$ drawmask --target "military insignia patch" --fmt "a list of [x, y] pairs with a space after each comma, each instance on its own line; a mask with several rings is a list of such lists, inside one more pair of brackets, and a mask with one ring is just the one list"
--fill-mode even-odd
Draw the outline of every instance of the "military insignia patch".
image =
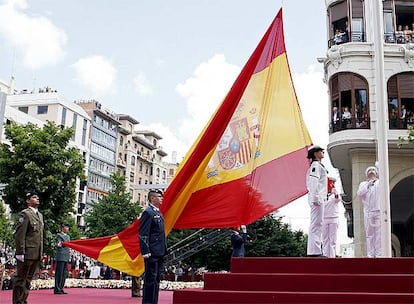
[[19, 223], [22, 223], [24, 221], [24, 217], [19, 217], [19, 220], [18, 218]]

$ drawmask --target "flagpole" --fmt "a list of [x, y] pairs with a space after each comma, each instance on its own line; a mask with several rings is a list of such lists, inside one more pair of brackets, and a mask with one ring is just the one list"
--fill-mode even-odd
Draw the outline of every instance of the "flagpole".
[[3, 136], [3, 129], [5, 113], [6, 100], [7, 96], [5, 93], [1, 92], [0, 93], [0, 144]]
[[390, 201], [389, 172], [388, 143], [388, 114], [386, 106], [388, 104], [387, 100], [386, 85], [384, 67], [384, 44], [383, 35], [384, 31], [383, 18], [383, 9], [382, 0], [372, 0], [372, 13], [371, 18], [374, 32], [373, 35], [374, 57], [374, 71], [376, 75], [375, 80], [376, 112], [377, 120], [376, 127], [377, 149], [377, 154], [379, 177], [381, 181], [381, 186], [379, 190], [381, 217], [381, 253], [383, 257], [391, 257], [391, 234]]

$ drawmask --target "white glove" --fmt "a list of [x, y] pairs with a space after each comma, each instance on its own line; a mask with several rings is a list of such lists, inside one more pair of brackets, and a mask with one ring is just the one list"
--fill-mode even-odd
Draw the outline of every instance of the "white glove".
[[247, 230], [245, 225], [241, 225], [241, 230], [243, 233], [247, 233]]
[[16, 255], [16, 257], [15, 255], [16, 259], [22, 262], [24, 262], [24, 255]]
[[144, 254], [143, 257], [145, 259], [149, 258], [151, 255], [151, 253], [147, 253], [149, 254]]

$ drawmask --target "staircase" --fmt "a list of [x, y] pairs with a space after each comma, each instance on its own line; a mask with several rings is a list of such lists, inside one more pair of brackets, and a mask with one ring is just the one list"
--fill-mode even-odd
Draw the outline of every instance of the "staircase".
[[394, 304], [403, 303], [414, 303], [414, 258], [339, 258], [335, 259], [321, 258], [232, 258], [231, 273], [206, 273], [204, 279], [204, 289], [174, 290], [173, 304], [189, 304], [226, 303], [249, 304], [292, 303], [300, 304], [309, 303], [390, 303]]
[[164, 259], [166, 267], [176, 264], [208, 247], [209, 247], [215, 244], [219, 241], [224, 238], [229, 238], [231, 231], [230, 229], [207, 229], [203, 228], [196, 231], [195, 232], [179, 242], [168, 248], [168, 252]]

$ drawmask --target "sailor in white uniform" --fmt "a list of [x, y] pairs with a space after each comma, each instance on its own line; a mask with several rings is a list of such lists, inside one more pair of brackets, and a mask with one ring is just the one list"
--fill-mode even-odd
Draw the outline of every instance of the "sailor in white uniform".
[[307, 158], [312, 160], [306, 176], [306, 183], [308, 191], [308, 202], [310, 206], [310, 224], [308, 236], [307, 251], [307, 255], [315, 257], [318, 256], [323, 256], [322, 247], [321, 248], [323, 211], [327, 198], [327, 171], [321, 162], [324, 156], [324, 149], [319, 146], [311, 146], [308, 150], [308, 154]]
[[378, 178], [378, 172], [376, 167], [368, 167], [366, 170], [366, 174], [367, 180], [360, 183], [357, 194], [362, 200], [364, 215], [364, 223], [366, 235], [367, 251], [367, 257], [381, 257], [381, 237], [380, 233], [381, 229], [380, 214], [380, 207], [379, 192], [380, 182]]

